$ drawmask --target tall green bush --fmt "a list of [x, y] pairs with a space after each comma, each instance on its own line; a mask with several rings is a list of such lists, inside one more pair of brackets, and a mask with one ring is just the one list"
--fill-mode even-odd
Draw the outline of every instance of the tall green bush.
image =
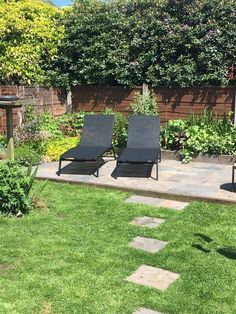
[[20, 0], [0, 0], [0, 84], [48, 84], [51, 79], [51, 62], [57, 58], [57, 48], [59, 41], [63, 38], [64, 28], [63, 24], [61, 23], [62, 11], [55, 7], [40, 0]]
[[147, 91], [142, 94], [138, 93], [135, 94], [133, 102], [130, 105], [129, 110], [131, 114], [136, 115], [157, 115], [158, 111], [156, 98], [155, 94], [149, 91]]
[[121, 0], [109, 2], [102, 2], [94, 0], [74, 1], [72, 9], [67, 11], [65, 22], [65, 39], [61, 46], [59, 62], [57, 65], [68, 84], [91, 85], [124, 85], [129, 86], [147, 83], [154, 86], [185, 87], [196, 85], [228, 85], [236, 83], [231, 65], [236, 63], [236, 16], [235, 12], [236, 0], [221, 1], [217, 0], [128, 0]]

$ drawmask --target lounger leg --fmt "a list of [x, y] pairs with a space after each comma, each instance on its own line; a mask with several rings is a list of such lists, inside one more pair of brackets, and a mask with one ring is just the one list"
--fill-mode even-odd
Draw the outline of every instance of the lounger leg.
[[99, 161], [97, 159], [96, 164], [97, 171], [96, 169], [96, 171], [97, 175], [96, 175], [98, 179], [99, 175]]
[[236, 190], [233, 188], [235, 188], [234, 185], [234, 177], [235, 167], [233, 164], [232, 169], [232, 191]]
[[156, 163], [156, 180], [158, 180], [158, 160]]
[[59, 168], [57, 174], [59, 177], [61, 173], [61, 165], [62, 161], [60, 157], [59, 162]]

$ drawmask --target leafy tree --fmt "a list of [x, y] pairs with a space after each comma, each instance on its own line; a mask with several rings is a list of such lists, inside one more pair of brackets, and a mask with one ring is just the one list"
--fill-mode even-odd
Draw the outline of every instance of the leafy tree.
[[0, 82], [6, 84], [40, 84], [47, 83], [49, 79], [47, 71], [50, 67], [50, 62], [57, 57], [57, 47], [58, 43], [63, 37], [64, 27], [60, 23], [62, 12], [54, 6], [45, 3], [40, 0], [23, 0], [19, 1], [15, 0], [0, 0]]
[[55, 6], [54, 2], [52, 1], [54, 0], [42, 0], [42, 1], [51, 5]]
[[127, 38], [128, 23], [122, 11], [122, 5], [118, 4], [106, 4], [96, 0], [83, 0], [79, 1], [75, 1], [72, 10], [68, 10], [65, 19], [65, 38], [62, 45], [60, 55], [60, 62], [56, 65], [63, 73], [67, 73], [70, 83], [74, 85], [92, 84], [127, 84], [125, 72], [127, 72], [129, 44]]
[[111, 85], [125, 85], [130, 86], [145, 83], [155, 86], [179, 86], [184, 87], [196, 85], [224, 85], [235, 84], [234, 71], [232, 64], [236, 64], [236, 0], [123, 0], [119, 0], [106, 3], [96, 0], [75, 0], [71, 10], [67, 11], [65, 21], [65, 38], [61, 48], [58, 66], [68, 84]]

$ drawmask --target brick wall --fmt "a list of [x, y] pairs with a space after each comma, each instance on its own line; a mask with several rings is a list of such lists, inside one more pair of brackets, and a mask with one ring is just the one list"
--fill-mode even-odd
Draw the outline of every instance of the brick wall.
[[[66, 113], [66, 96], [64, 92], [58, 89], [52, 88], [29, 87], [19, 86], [0, 86], [0, 95], [17, 95], [26, 99], [28, 103], [32, 103], [35, 107], [36, 112], [42, 112], [47, 111], [51, 112], [55, 116], [57, 116]], [[4, 133], [6, 128], [6, 121], [5, 110], [0, 109], [0, 133]], [[15, 127], [19, 122], [21, 115], [22, 109], [13, 109], [13, 122]]]

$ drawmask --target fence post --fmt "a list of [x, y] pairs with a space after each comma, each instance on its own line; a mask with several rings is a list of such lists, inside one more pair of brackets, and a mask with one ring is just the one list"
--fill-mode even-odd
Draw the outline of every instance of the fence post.
[[66, 101], [66, 109], [67, 113], [73, 113], [72, 102], [72, 93], [70, 89], [67, 94]]
[[148, 90], [148, 85], [145, 83], [143, 83], [142, 86], [142, 95], [147, 92], [148, 92], [149, 88]]

